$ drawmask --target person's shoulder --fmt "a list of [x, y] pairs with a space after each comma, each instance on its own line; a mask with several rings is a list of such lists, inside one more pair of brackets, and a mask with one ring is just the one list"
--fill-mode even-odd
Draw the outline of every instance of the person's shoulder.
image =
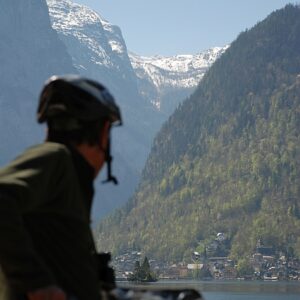
[[38, 174], [45, 174], [49, 177], [54, 171], [57, 176], [63, 173], [67, 170], [72, 169], [72, 161], [70, 152], [67, 147], [61, 144], [45, 142], [31, 147], [26, 150], [12, 161], [2, 168], [0, 168], [0, 184], [14, 183], [18, 182], [18, 183], [26, 178], [29, 178]]
[[53, 142], [45, 142], [31, 147], [24, 153], [25, 155], [34, 156], [46, 156], [44, 157], [62, 156], [66, 157], [70, 156], [70, 152], [66, 146], [65, 145]]
[[71, 160], [71, 156], [70, 152], [66, 146], [62, 144], [51, 142], [45, 142], [40, 144], [32, 146], [16, 158], [12, 163], [14, 165], [19, 165], [24, 163], [27, 164], [31, 164], [29, 165], [42, 163], [45, 164], [51, 164], [58, 161], [62, 164], [69, 163]]

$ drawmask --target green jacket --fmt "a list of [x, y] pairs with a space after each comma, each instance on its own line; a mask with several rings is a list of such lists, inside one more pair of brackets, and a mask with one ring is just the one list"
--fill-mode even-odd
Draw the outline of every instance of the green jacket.
[[0, 264], [10, 286], [13, 291], [21, 294], [34, 289], [53, 284], [60, 286], [68, 293], [75, 296], [81, 300], [93, 300], [100, 299], [98, 292], [98, 285], [97, 264], [95, 256], [95, 248], [90, 226], [90, 210], [93, 191], [92, 185], [93, 177], [93, 170], [83, 158], [75, 150], [71, 151], [65, 146], [60, 144], [47, 142], [31, 148], [8, 165], [0, 170]]

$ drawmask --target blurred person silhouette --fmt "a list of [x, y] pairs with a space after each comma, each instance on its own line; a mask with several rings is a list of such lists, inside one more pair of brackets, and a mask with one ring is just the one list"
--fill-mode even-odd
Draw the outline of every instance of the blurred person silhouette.
[[[111, 172], [110, 135], [111, 127], [122, 123], [120, 110], [113, 97], [103, 85], [92, 80], [73, 75], [65, 76], [53, 76], [47, 81], [40, 95], [37, 117], [39, 123], [47, 122], [47, 134], [46, 141], [28, 149], [5, 167], [0, 170], [0, 263], [8, 288], [11, 292], [10, 299], [51, 300], [77, 299], [82, 300], [101, 300], [101, 283], [99, 279], [98, 257], [90, 226], [91, 206], [94, 192], [93, 182], [106, 161], [108, 176], [107, 181], [118, 182]], [[100, 274], [106, 266], [100, 266]]]

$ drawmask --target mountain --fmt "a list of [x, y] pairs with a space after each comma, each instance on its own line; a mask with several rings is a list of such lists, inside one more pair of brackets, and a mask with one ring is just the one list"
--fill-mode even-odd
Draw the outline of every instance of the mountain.
[[[139, 86], [139, 80], [133, 67], [120, 28], [111, 24], [94, 11], [85, 6], [76, 4], [68, 0], [55, 0], [41, 1], [25, 0], [20, 2], [13, 0], [8, 2], [0, 0], [1, 7], [0, 16], [0, 61], [1, 65], [0, 100], [0, 131], [2, 139], [0, 165], [5, 164], [25, 148], [44, 139], [44, 127], [36, 125], [35, 116], [39, 93], [45, 80], [54, 74], [77, 73], [98, 80], [106, 85], [120, 104], [123, 112], [124, 126], [114, 129], [112, 135], [112, 144], [114, 157], [113, 170], [119, 179], [120, 185], [116, 187], [111, 185], [102, 185], [101, 181], [105, 178], [106, 169], [103, 170], [102, 178], [96, 181], [96, 199], [93, 210], [93, 219], [97, 220], [109, 212], [125, 203], [134, 192], [140, 178], [142, 169], [151, 148], [153, 138], [163, 122], [167, 119], [168, 114], [153, 105], [150, 98], [151, 91], [147, 94], [142, 95]], [[178, 104], [174, 100], [174, 108]], [[178, 96], [181, 91], [177, 88]]]
[[[151, 62], [151, 66], [155, 66], [160, 77], [160, 86], [150, 85], [147, 90], [140, 87], [146, 82], [148, 83], [155, 78], [140, 78], [140, 68], [150, 68], [150, 61], [137, 56], [128, 55], [127, 48], [119, 27], [111, 24], [96, 12], [85, 6], [77, 4], [69, 0], [47, 0], [52, 25], [67, 48], [72, 58], [73, 64], [79, 74], [96, 79], [106, 85], [115, 97], [121, 108], [125, 126], [113, 131], [114, 172], [118, 177], [120, 184], [116, 186], [101, 184], [102, 177], [96, 183], [96, 199], [94, 203], [93, 218], [97, 220], [126, 202], [133, 194], [140, 178], [141, 172], [151, 148], [152, 141], [156, 133], [172, 111], [195, 87], [197, 81], [206, 70], [214, 59], [221, 53], [221, 48], [212, 49], [206, 53], [195, 56], [187, 56], [183, 59], [179, 57], [169, 58], [157, 58]], [[162, 101], [164, 107], [168, 105], [168, 109], [159, 110], [153, 103], [152, 94], [156, 94], [157, 101]], [[192, 81], [191, 85], [187, 86], [182, 84], [183, 80]], [[167, 66], [172, 62], [174, 67], [167, 70]], [[198, 77], [194, 79], [196, 73]], [[139, 63], [140, 67], [136, 68]]]
[[169, 57], [161, 56], [153, 56], [147, 57], [138, 55], [133, 53], [129, 53], [129, 57], [138, 79], [137, 81], [139, 93], [145, 97], [163, 113], [168, 117], [180, 103], [192, 93], [208, 69], [224, 52], [229, 47], [215, 47], [207, 50], [195, 55], [178, 55]]
[[73, 63], [80, 74], [95, 78], [100, 78], [104, 85], [109, 86], [110, 90], [119, 96], [124, 90], [128, 96], [127, 102], [137, 100], [137, 90], [135, 84], [136, 78], [127, 53], [127, 48], [121, 32], [120, 28], [111, 24], [94, 11], [86, 6], [75, 3], [69, 0], [47, 0], [50, 15], [53, 28], [57, 31], [62, 41], [63, 41], [72, 57]]
[[[272, 247], [278, 252], [300, 256], [300, 121], [300, 6], [289, 5], [284, 8], [274, 12], [251, 29], [241, 33], [226, 51], [213, 65], [204, 76], [194, 93], [178, 107], [156, 136], [137, 191], [126, 206], [101, 222], [96, 233], [98, 248], [118, 253], [130, 249], [141, 250], [148, 256], [166, 261], [190, 261], [192, 252], [196, 251], [204, 255], [227, 256], [237, 259], [252, 255], [258, 242]], [[213, 248], [218, 233], [225, 237], [226, 242]]]
[[44, 82], [51, 74], [74, 73], [77, 71], [73, 68], [71, 59], [64, 45], [58, 37], [56, 31], [52, 29], [47, 8], [46, 1], [40, 1], [30, 0], [18, 1], [14, 0], [10, 1], [0, 0], [0, 78], [0, 124], [1, 148], [0, 165], [4, 164], [15, 157], [18, 153], [31, 144], [41, 142], [44, 138], [44, 128], [37, 126], [35, 119], [35, 115], [37, 107], [38, 96]]
[[108, 87], [121, 107], [124, 123], [122, 127], [113, 130], [112, 135], [113, 140], [112, 144], [114, 158], [113, 169], [119, 180], [119, 186], [108, 184], [104, 185], [100, 183], [105, 177], [105, 169], [102, 176], [96, 183], [96, 201], [94, 201], [93, 218], [97, 220], [126, 201], [134, 193], [141, 171], [151, 147], [152, 140], [162, 122], [162, 115], [156, 111], [154, 107], [139, 95], [136, 76], [127, 53], [127, 48], [119, 27], [111, 24], [94, 11], [85, 6], [74, 3], [69, 0], [47, 0], [52, 25], [66, 46], [78, 73], [101, 82]]

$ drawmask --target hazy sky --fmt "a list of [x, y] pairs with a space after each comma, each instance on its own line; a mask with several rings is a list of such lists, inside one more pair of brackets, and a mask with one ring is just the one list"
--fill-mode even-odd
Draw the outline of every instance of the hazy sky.
[[84, 4], [95, 10], [105, 19], [111, 23], [117, 25], [121, 28], [127, 47], [129, 50], [141, 55], [151, 55], [158, 54], [162, 55], [193, 54], [214, 46], [222, 46], [234, 40], [239, 33], [254, 26], [257, 22], [262, 20], [273, 11], [283, 7], [289, 3], [296, 3], [295, 1], [277, 0], [73, 0], [74, 2]]

